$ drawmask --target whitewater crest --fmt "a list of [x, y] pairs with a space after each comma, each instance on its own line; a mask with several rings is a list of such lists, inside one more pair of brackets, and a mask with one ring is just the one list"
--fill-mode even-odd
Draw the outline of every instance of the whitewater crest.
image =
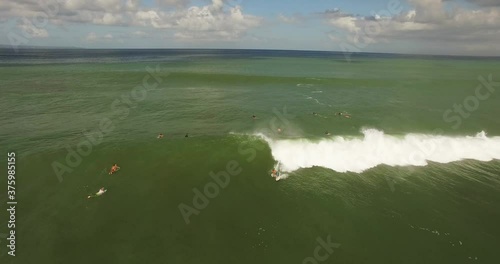
[[318, 141], [306, 139], [272, 139], [262, 134], [256, 134], [265, 140], [270, 146], [274, 159], [281, 163], [283, 171], [292, 172], [298, 169], [319, 166], [331, 169], [338, 172], [355, 172], [359, 173], [382, 164], [393, 166], [426, 166], [428, 161], [446, 163], [467, 159], [482, 161], [490, 161], [494, 159], [500, 159], [500, 137], [487, 137], [485, 132], [483, 131], [474, 136], [468, 136], [456, 137], [439, 135], [417, 134], [409, 134], [402, 136], [385, 135], [383, 131], [373, 129], [363, 129], [361, 137], [348, 137], [336, 136]]

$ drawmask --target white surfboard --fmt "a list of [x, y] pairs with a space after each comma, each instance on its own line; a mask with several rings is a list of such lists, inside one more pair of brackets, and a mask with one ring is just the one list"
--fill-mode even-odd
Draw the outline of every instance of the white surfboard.
[[100, 196], [107, 192], [107, 189], [102, 190], [104, 191], [98, 191], [96, 194], [96, 196]]

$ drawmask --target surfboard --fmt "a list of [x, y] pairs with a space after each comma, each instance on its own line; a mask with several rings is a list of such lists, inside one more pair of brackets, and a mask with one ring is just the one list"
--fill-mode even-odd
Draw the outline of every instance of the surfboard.
[[280, 163], [278, 160], [278, 162], [275, 169], [277, 170], [277, 174], [276, 175], [275, 180], [278, 181], [282, 178], [280, 177], [284, 174], [281, 171]]
[[[276, 178], [279, 177], [280, 167], [280, 163], [278, 160], [278, 162], [275, 166], [275, 168], [274, 168], [277, 172]], [[274, 176], [272, 172], [270, 175], [274, 178], [275, 176], [275, 174]]]
[[100, 196], [107, 192], [107, 189], [105, 189], [102, 193], [98, 192], [97, 191], [96, 196]]
[[87, 196], [88, 199], [93, 198], [99, 197], [108, 191], [107, 190], [106, 188], [102, 193], [98, 192], [94, 194], [96, 195], [91, 195]]
[[276, 178], [276, 181], [279, 181], [287, 178], [288, 176], [288, 174], [281, 172], [280, 172]]

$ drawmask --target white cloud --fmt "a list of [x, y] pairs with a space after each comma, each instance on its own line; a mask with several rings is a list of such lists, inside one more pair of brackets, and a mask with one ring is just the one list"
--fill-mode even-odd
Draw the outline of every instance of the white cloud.
[[412, 7], [410, 11], [403, 12], [387, 17], [376, 16], [370, 17], [364, 17], [343, 13], [338, 8], [324, 13], [325, 21], [340, 33], [334, 36], [336, 40], [341, 39], [346, 43], [356, 45], [360, 43], [360, 39], [364, 39], [365, 45], [360, 45], [364, 48], [367, 43], [402, 41], [413, 41], [443, 49], [447, 44], [451, 44], [458, 49], [481, 51], [485, 53], [495, 50], [500, 53], [500, 47], [492, 48], [491, 42], [500, 42], [500, 8], [493, 7], [489, 8], [481, 8], [473, 10], [458, 7], [448, 8], [442, 0], [408, 0]]
[[87, 0], [83, 1], [79, 0], [67, 0], [62, 6], [68, 10], [76, 11], [81, 10], [95, 11], [112, 12], [119, 12], [124, 10], [129, 7], [133, 6], [138, 1], [124, 0]]
[[85, 38], [86, 41], [89, 42], [93, 42], [97, 41], [98, 37], [97, 37], [96, 33], [92, 32], [90, 32]]
[[155, 28], [166, 28], [175, 30], [174, 36], [179, 39], [226, 40], [233, 40], [238, 38], [245, 34], [248, 29], [258, 26], [261, 22], [261, 18], [254, 16], [244, 14], [241, 7], [237, 6], [226, 8], [223, 1], [219, 0], [212, 0], [212, 4], [200, 7], [193, 6], [181, 11], [173, 12], [165, 12], [153, 10], [145, 11], [139, 11], [135, 14], [133, 23], [142, 26], [151, 26]]
[[[166, 34], [172, 33], [180, 39], [213, 40], [233, 40], [244, 36], [248, 30], [261, 24], [262, 18], [245, 14], [240, 6], [231, 6], [232, 0], [212, 0], [210, 4], [203, 6], [188, 6], [191, 2], [187, 0], [158, 0], [153, 3], [162, 4], [155, 7], [143, 7], [140, 0], [67, 0], [63, 2], [56, 2], [57, 0], [49, 0], [54, 4], [59, 3], [54, 10], [48, 17], [51, 24], [66, 27], [70, 24], [76, 23], [113, 26], [133, 26], [173, 31], [163, 33]], [[30, 18], [45, 12], [42, 5], [47, 2], [32, 0], [19, 0], [15, 1], [0, 1], [0, 16], [4, 19], [24, 17]], [[32, 31], [38, 37], [43, 37], [48, 35], [45, 29]], [[21, 27], [25, 29], [26, 25]]]
[[154, 10], [149, 10], [147, 11], [140, 11], [136, 12], [133, 18], [132, 17], [133, 21], [132, 23], [136, 25], [145, 27], [164, 28], [169, 28], [173, 26], [169, 22], [168, 15], [162, 12], [158, 12]]
[[107, 25], [121, 25], [126, 23], [125, 19], [124, 19], [123, 15], [119, 14], [105, 13], [101, 15], [103, 16], [95, 17], [92, 19], [92, 23], [96, 24]]
[[30, 35], [31, 37], [36, 38], [45, 38], [49, 37], [49, 35], [46, 29], [37, 27], [32, 23], [28, 21], [24, 21], [19, 24], [18, 25], [19, 28], [24, 32]]
[[408, 0], [409, 4], [415, 8], [414, 11], [415, 15], [412, 22], [423, 23], [443, 23], [446, 19], [446, 14], [443, 8], [443, 4], [442, 0]]
[[356, 32], [360, 30], [360, 26], [357, 25], [360, 23], [357, 23], [358, 19], [359, 18], [347, 16], [346, 17], [342, 17], [334, 18], [330, 19], [329, 23], [338, 29], [350, 31], [348, 32]]
[[296, 14], [288, 16], [281, 14], [278, 15], [278, 20], [284, 23], [289, 24], [296, 24], [304, 22], [305, 19], [306, 18], [299, 14]]
[[127, 11], [131, 11], [138, 10], [139, 6], [141, 0], [127, 0], [125, 4], [125, 8]]
[[177, 30], [175, 36], [181, 39], [194, 39], [217, 40], [233, 40], [241, 37], [250, 29], [259, 26], [262, 19], [258, 17], [244, 14], [240, 6], [225, 8], [222, 0], [213, 0], [211, 5], [200, 7], [191, 7], [176, 20], [175, 27]]

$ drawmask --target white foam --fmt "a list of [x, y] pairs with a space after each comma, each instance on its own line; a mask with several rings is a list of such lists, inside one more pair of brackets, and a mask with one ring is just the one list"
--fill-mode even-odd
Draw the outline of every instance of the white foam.
[[274, 159], [281, 163], [283, 171], [291, 172], [301, 168], [309, 168], [315, 166], [320, 166], [340, 172], [360, 172], [384, 164], [391, 166], [425, 166], [430, 161], [441, 163], [447, 163], [467, 159], [483, 161], [490, 161], [494, 159], [500, 159], [500, 137], [487, 137], [484, 131], [474, 136], [466, 136], [458, 137], [421, 134], [408, 134], [402, 137], [387, 135], [377, 129], [366, 129], [362, 131], [364, 136], [358, 138], [337, 136], [318, 141], [314, 141], [306, 139], [280, 140], [271, 139], [263, 135], [259, 134], [270, 146]]

